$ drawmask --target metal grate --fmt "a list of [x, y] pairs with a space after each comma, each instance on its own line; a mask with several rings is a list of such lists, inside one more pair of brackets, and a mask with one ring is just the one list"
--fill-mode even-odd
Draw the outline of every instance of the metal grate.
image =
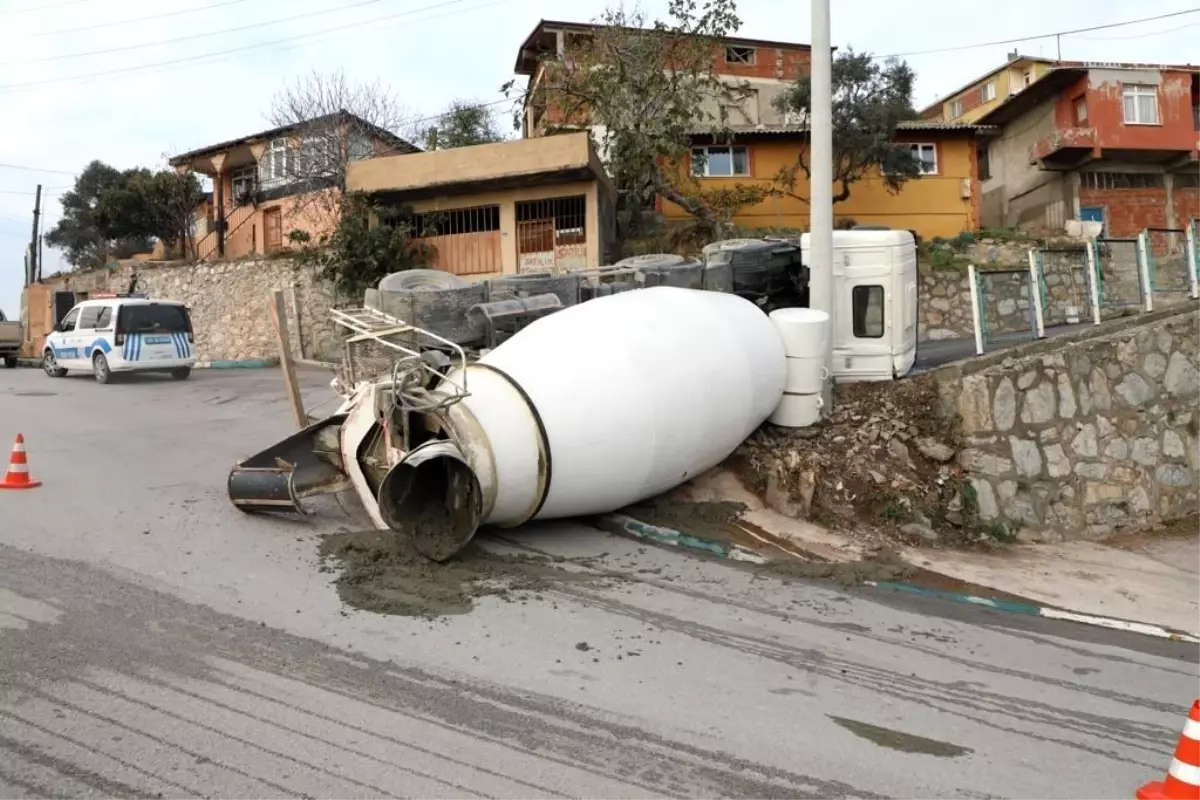
[[1044, 321], [1045, 326], [1089, 324], [1094, 322], [1089, 256], [1086, 247], [1061, 249], [1039, 249], [1036, 253]]
[[474, 207], [425, 212], [415, 215], [413, 222], [415, 231], [424, 243], [431, 248], [429, 266], [458, 275], [472, 275], [502, 272], [500, 211], [498, 204]]
[[1187, 230], [1182, 228], [1147, 228], [1145, 232], [1146, 242], [1147, 273], [1152, 291], [1158, 293], [1184, 293], [1190, 291], [1189, 269], [1187, 247]]
[[1138, 259], [1138, 248], [1137, 239], [1097, 239], [1094, 246], [1096, 255], [1100, 289], [1099, 296], [1101, 309], [1112, 309], [1141, 308], [1145, 299]]
[[587, 268], [586, 197], [579, 195], [532, 201], [524, 201], [516, 203], [518, 269], [519, 273], [556, 272]]

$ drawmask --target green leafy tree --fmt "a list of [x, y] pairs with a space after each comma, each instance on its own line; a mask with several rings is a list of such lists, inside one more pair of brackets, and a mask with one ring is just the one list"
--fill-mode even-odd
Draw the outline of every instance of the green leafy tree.
[[48, 245], [63, 250], [67, 262], [78, 268], [101, 266], [114, 257], [125, 257], [150, 249], [151, 244], [146, 234], [134, 233], [113, 237], [103, 227], [97, 215], [102, 196], [107, 192], [120, 186], [123, 180], [123, 173], [97, 159], [86, 166], [77, 178], [74, 187], [63, 194], [60, 199], [64, 214], [57, 224], [46, 233], [45, 240]]
[[110, 238], [151, 237], [162, 242], [167, 252], [187, 256], [192, 246], [191, 227], [194, 212], [202, 197], [201, 185], [193, 174], [180, 174], [172, 170], [152, 171], [142, 168], [135, 168], [122, 173], [121, 182], [102, 193], [97, 204], [95, 217], [103, 233]]
[[542, 107], [561, 121], [560, 129], [592, 128], [609, 173], [627, 208], [647, 208], [659, 194], [700, 218], [715, 224], [716, 217], [700, 195], [687, 190], [688, 179], [679, 172], [690, 150], [693, 134], [703, 130], [721, 138], [729, 134], [725, 108], [746, 98], [746, 84], [722, 79], [714, 70], [714, 56], [721, 38], [734, 34], [740, 25], [734, 0], [708, 0], [701, 7], [696, 0], [669, 0], [667, 20], [650, 20], [641, 10], [607, 9], [598, 20], [602, 24], [590, 36], [572, 38], [564, 58], [547, 63], [546, 79], [523, 97], [521, 107]]
[[[877, 175], [883, 166], [883, 178], [889, 190], [895, 194], [907, 180], [920, 176], [920, 166], [909, 145], [894, 141], [899, 123], [916, 118], [912, 103], [915, 74], [905, 62], [893, 59], [880, 62], [868, 53], [848, 51], [838, 54], [832, 65], [833, 111], [834, 203], [849, 199], [852, 185], [868, 176]], [[776, 98], [775, 104], [778, 110], [809, 120], [811, 112], [811, 80], [803, 75], [787, 92]], [[801, 146], [796, 162], [782, 169], [777, 181], [782, 191], [806, 201], [807, 197], [794, 193], [798, 173], [811, 177], [809, 147]]]
[[500, 131], [496, 116], [492, 108], [481, 104], [459, 100], [453, 102], [436, 120], [433, 124], [421, 131], [421, 137], [427, 150], [441, 150], [501, 141], [505, 138]]
[[289, 235], [290, 242], [298, 247], [296, 254], [298, 261], [318, 268], [326, 279], [333, 281], [343, 296], [361, 299], [366, 289], [375, 287], [382, 278], [390, 273], [426, 266], [432, 252], [431, 248], [416, 236], [411, 214], [407, 209], [376, 205], [363, 195], [351, 194], [344, 196], [338, 223], [332, 234], [314, 240], [306, 231], [294, 230]]

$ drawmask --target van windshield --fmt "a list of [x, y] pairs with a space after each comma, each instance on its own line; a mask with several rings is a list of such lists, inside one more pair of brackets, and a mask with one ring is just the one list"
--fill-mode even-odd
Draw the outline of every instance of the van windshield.
[[123, 306], [120, 311], [120, 329], [127, 332], [156, 332], [185, 333], [189, 330], [187, 311], [183, 306], [153, 304], [155, 305], [137, 305]]

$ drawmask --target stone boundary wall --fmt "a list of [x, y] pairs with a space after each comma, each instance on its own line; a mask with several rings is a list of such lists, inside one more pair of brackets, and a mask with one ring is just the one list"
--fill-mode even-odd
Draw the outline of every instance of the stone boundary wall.
[[279, 352], [268, 308], [270, 294], [279, 288], [285, 291], [293, 356], [316, 361], [340, 361], [343, 356], [342, 341], [329, 318], [328, 310], [338, 302], [333, 285], [319, 277], [312, 268], [298, 266], [288, 258], [192, 263], [123, 263], [119, 267], [67, 274], [59, 280], [78, 293], [102, 289], [124, 293], [135, 270], [138, 277], [137, 290], [149, 293], [152, 297], [180, 301], [190, 308], [196, 340], [196, 356], [199, 361], [246, 361], [278, 357]]
[[959, 464], [973, 489], [980, 519], [1053, 539], [1101, 536], [1119, 527], [1191, 514], [1200, 505], [1198, 449], [1200, 382], [1200, 314], [1195, 303], [1131, 319], [1091, 333], [1023, 347], [1018, 351], [966, 362], [937, 371], [942, 408], [961, 417]]

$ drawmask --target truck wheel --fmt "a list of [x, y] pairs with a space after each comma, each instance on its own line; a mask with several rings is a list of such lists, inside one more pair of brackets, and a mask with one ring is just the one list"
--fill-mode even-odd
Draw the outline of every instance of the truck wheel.
[[44, 352], [43, 361], [43, 368], [46, 374], [53, 378], [59, 378], [63, 377], [67, 374], [67, 370], [58, 366], [52, 350], [48, 349]]
[[102, 384], [108, 384], [111, 380], [111, 372], [106, 358], [103, 353], [96, 353], [93, 359], [93, 371], [96, 382]]
[[18, 365], [18, 358], [15, 356], [6, 356], [4, 359], [5, 366], [10, 369], [16, 368]]

